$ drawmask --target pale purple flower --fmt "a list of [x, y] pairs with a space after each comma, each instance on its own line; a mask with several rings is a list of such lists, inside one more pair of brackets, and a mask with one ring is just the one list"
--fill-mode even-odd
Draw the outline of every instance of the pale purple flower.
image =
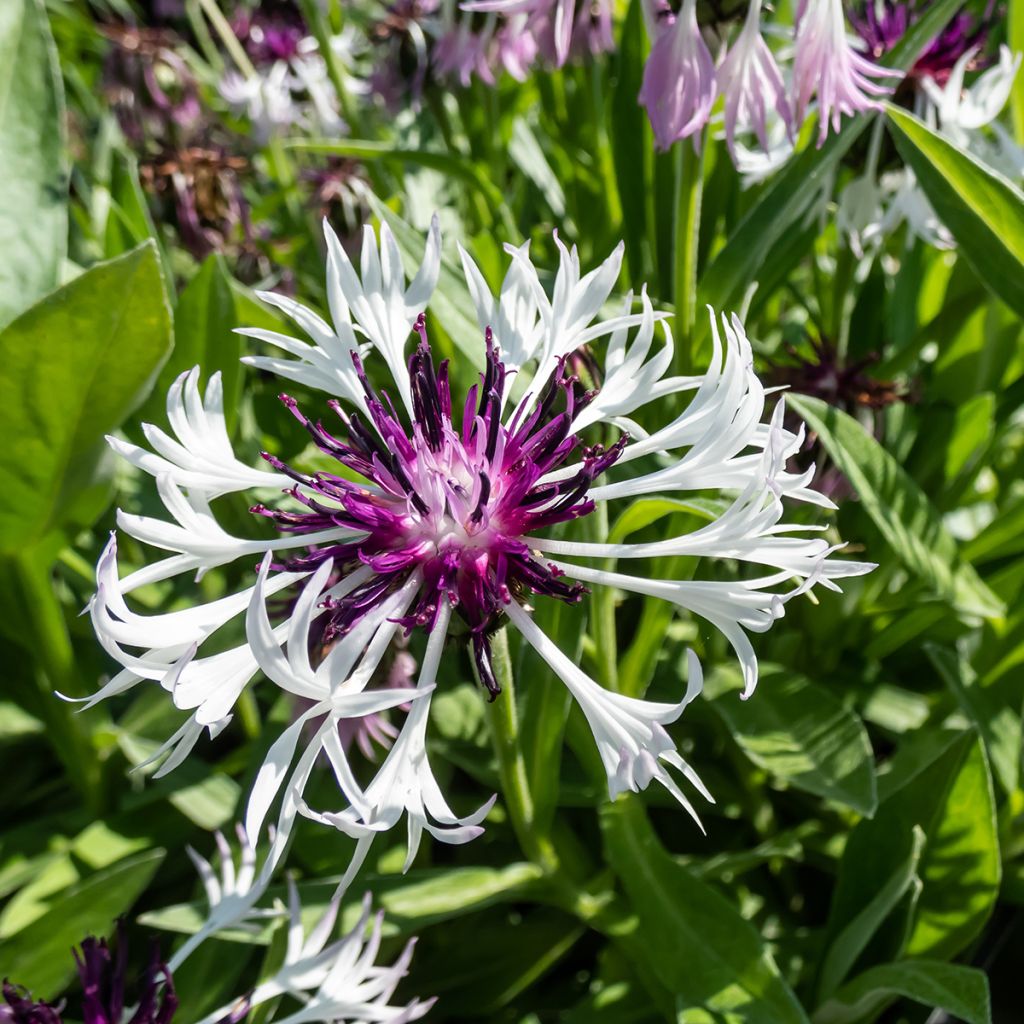
[[798, 123], [802, 121], [812, 97], [817, 94], [819, 123], [819, 146], [823, 144], [829, 130], [838, 131], [843, 114], [849, 116], [868, 109], [881, 109], [877, 97], [891, 93], [891, 88], [879, 84], [872, 79], [901, 76], [901, 72], [878, 66], [856, 51], [847, 37], [841, 0], [804, 0], [798, 15], [793, 76], [795, 117]]
[[786, 87], [778, 66], [760, 31], [761, 0], [751, 0], [749, 11], [742, 30], [719, 67], [717, 74], [718, 87], [724, 98], [724, 116], [727, 145], [735, 163], [736, 159], [735, 142], [737, 131], [754, 133], [763, 151], [770, 152], [769, 120], [773, 113], [785, 125], [788, 137], [792, 140], [792, 114], [786, 95]]
[[436, 41], [433, 53], [433, 67], [438, 76], [455, 78], [463, 87], [469, 87], [474, 73], [487, 85], [494, 85], [495, 79], [489, 62], [490, 30], [478, 31], [471, 27], [468, 19], [461, 19], [448, 28], [444, 34]]
[[697, 23], [696, 0], [685, 0], [677, 16], [655, 0], [649, 7], [655, 8], [647, 23], [653, 26], [653, 46], [645, 66], [639, 101], [646, 109], [654, 131], [658, 149], [667, 150], [675, 141], [694, 136], [695, 145], [699, 147], [699, 134], [707, 123], [716, 95], [714, 62]]

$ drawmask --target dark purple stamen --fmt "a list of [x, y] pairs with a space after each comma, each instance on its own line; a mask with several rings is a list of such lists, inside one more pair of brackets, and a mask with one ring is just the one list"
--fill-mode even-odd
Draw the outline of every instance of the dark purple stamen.
[[[280, 511], [256, 505], [252, 512], [272, 519], [283, 533], [310, 534], [341, 526], [358, 535], [311, 549], [278, 567], [309, 572], [331, 557], [342, 574], [369, 565], [374, 576], [343, 597], [325, 599], [324, 643], [343, 635], [368, 611], [418, 573], [421, 584], [410, 608], [399, 621], [408, 631], [417, 626], [433, 629], [442, 601], [447, 597], [470, 630], [474, 666], [492, 700], [500, 690], [491, 661], [489, 634], [499, 625], [504, 608], [516, 595], [537, 594], [571, 603], [579, 601], [586, 588], [563, 580], [556, 567], [538, 560], [528, 545], [529, 533], [589, 514], [595, 505], [586, 495], [594, 480], [615, 463], [629, 440], [625, 435], [610, 447], [581, 447], [570, 431], [574, 419], [593, 397], [567, 369], [563, 358], [532, 408], [524, 404], [506, 425], [501, 421], [507, 371], [489, 330], [486, 334], [486, 359], [479, 383], [469, 389], [458, 429], [453, 421], [447, 362], [435, 368], [422, 315], [414, 325], [420, 339], [409, 360], [413, 423], [410, 431], [399, 418], [385, 393], [373, 390], [358, 355], [352, 354], [372, 427], [356, 413], [347, 414], [331, 403], [348, 435], [342, 442], [308, 419], [289, 396], [280, 397], [322, 451], [362, 478], [359, 482], [328, 473], [300, 474], [269, 455], [266, 460], [312, 492], [287, 491], [309, 511]], [[539, 483], [578, 452], [580, 457], [563, 479]]]

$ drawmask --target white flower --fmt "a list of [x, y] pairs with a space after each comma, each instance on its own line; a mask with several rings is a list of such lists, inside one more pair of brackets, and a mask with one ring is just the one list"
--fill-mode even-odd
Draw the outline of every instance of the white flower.
[[168, 966], [171, 971], [176, 971], [192, 952], [212, 935], [229, 929], [254, 930], [259, 919], [277, 915], [274, 910], [257, 910], [256, 905], [264, 895], [272, 873], [265, 870], [256, 875], [256, 854], [241, 826], [235, 826], [241, 846], [237, 868], [229, 844], [218, 830], [215, 835], [221, 868], [219, 878], [209, 861], [187, 846], [187, 852], [200, 877], [208, 903], [208, 914], [201, 928], [190, 936], [169, 961]]
[[[621, 246], [598, 267], [584, 274], [577, 253], [555, 238], [561, 259], [549, 294], [524, 247], [510, 249], [511, 267], [496, 299], [465, 252], [462, 262], [485, 337], [481, 378], [465, 395], [453, 395], [447, 365], [434, 366], [423, 314], [439, 277], [440, 235], [435, 219], [419, 272], [408, 285], [394, 238], [385, 226], [378, 242], [366, 231], [359, 274], [329, 233], [328, 293], [333, 327], [292, 300], [271, 299], [309, 334], [309, 343], [263, 332], [256, 336], [297, 357], [259, 364], [332, 394], [330, 426], [307, 414], [287, 395], [283, 404], [340, 472], [303, 475], [272, 456], [267, 460], [294, 483], [282, 500], [253, 509], [280, 528], [275, 540], [244, 540], [220, 528], [206, 492], [182, 493], [182, 473], [193, 464], [177, 457], [166, 467], [133, 450], [132, 459], [157, 469], [157, 487], [172, 520], [121, 515], [121, 528], [168, 556], [119, 580], [113, 541], [101, 562], [91, 614], [100, 640], [124, 670], [97, 698], [123, 691], [135, 678], [158, 681], [192, 717], [171, 747], [175, 760], [205, 726], [222, 727], [238, 695], [259, 670], [268, 684], [312, 702], [310, 709], [274, 739], [250, 795], [245, 822], [254, 836], [277, 803], [277, 829], [267, 863], [280, 864], [299, 812], [358, 839], [351, 878], [375, 835], [406, 821], [410, 864], [425, 830], [443, 842], [464, 843], [478, 835], [493, 798], [468, 815], [454, 812], [439, 789], [427, 756], [428, 708], [451, 623], [458, 617], [479, 678], [494, 699], [500, 695], [488, 637], [507, 619], [536, 648], [582, 706], [607, 770], [611, 794], [660, 782], [693, 812], [670, 767], [706, 795], [666, 729], [700, 689], [700, 670], [692, 658], [689, 689], [679, 704], [654, 704], [606, 692], [540, 634], [528, 601], [578, 602], [589, 584], [661, 598], [704, 619], [723, 633], [741, 660], [748, 696], [757, 682], [757, 659], [748, 634], [766, 631], [800, 594], [870, 570], [869, 564], [838, 560], [818, 528], [785, 522], [791, 501], [832, 505], [809, 485], [813, 470], [792, 473], [785, 468], [804, 437], [783, 427], [781, 402], [768, 417], [765, 390], [754, 373], [751, 346], [737, 317], [723, 318], [724, 342], [712, 313], [713, 355], [702, 376], [670, 377], [671, 341], [654, 344], [660, 315], [642, 291], [639, 311], [602, 316], [621, 269]], [[711, 491], [731, 497], [726, 511], [702, 528], [655, 544], [590, 544], [551, 535], [552, 527], [589, 515], [600, 501], [615, 510], [638, 496]], [[140, 615], [124, 597], [143, 583], [236, 560], [263, 561], [252, 586], [212, 603], [161, 615]], [[412, 703], [386, 759], [365, 787], [356, 780], [338, 738], [337, 721]], [[372, 688], [382, 658], [399, 628], [428, 634], [417, 685], [408, 691]], [[745, 569], [710, 580], [659, 578], [659, 558], [670, 553], [723, 561]], [[598, 391], [586, 394], [566, 363], [580, 345], [608, 337]], [[304, 802], [306, 782], [321, 759], [331, 766], [342, 806], [316, 811]], [[246, 644], [204, 657], [202, 645], [244, 610]], [[272, 626], [266, 598], [287, 591], [293, 604]], [[631, 574], [603, 567], [607, 559], [651, 562]], [[370, 379], [390, 376], [402, 400], [392, 403]], [[661, 405], [670, 393], [687, 397], [678, 415], [665, 417]], [[605, 449], [592, 435], [629, 431]], [[299, 753], [301, 734], [316, 719], [313, 737]], [[410, 354], [410, 329], [420, 338]], [[216, 459], [235, 465], [220, 448]]]
[[[403, 1007], [389, 1005], [398, 983], [406, 975], [416, 941], [411, 939], [393, 966], [377, 966], [384, 916], [380, 911], [370, 925], [370, 894], [364, 897], [362, 913], [355, 926], [341, 938], [330, 943], [344, 890], [340, 887], [308, 935], [303, 928], [300, 901], [294, 881], [288, 877], [287, 940], [283, 964], [247, 996], [210, 1013], [199, 1024], [215, 1024], [220, 1020], [237, 1019], [236, 1011], [247, 1012], [281, 996], [289, 995], [303, 1004], [299, 1010], [280, 1018], [280, 1024], [307, 1022], [330, 1024], [385, 1022], [400, 1024], [422, 1018], [435, 1001], [415, 999]], [[255, 854], [239, 826], [242, 854], [237, 874], [230, 850], [220, 833], [216, 833], [222, 868], [219, 880], [206, 860], [188, 849], [207, 893], [210, 911], [202, 927], [179, 949], [168, 965], [174, 972], [205, 939], [228, 929], [253, 928], [260, 918], [282, 916], [277, 909], [255, 910], [255, 905], [263, 896], [272, 871], [255, 878]]]

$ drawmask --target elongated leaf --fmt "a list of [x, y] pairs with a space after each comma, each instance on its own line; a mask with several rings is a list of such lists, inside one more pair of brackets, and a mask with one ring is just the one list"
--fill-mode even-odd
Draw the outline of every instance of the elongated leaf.
[[0, 449], [0, 550], [12, 551], [36, 540], [63, 521], [69, 503], [89, 482], [98, 452], [106, 451], [101, 437], [118, 426], [144, 398], [170, 348], [170, 313], [154, 245], [149, 242], [124, 256], [96, 266], [32, 307], [0, 333], [0, 361], [5, 369], [0, 381], [0, 433], [20, 441]]
[[906, 859], [906, 838], [917, 825], [926, 835], [926, 847], [920, 862], [921, 894], [908, 931], [905, 922], [894, 920], [885, 941], [875, 948], [885, 949], [887, 958], [899, 954], [904, 945], [908, 953], [920, 956], [953, 956], [980, 931], [995, 904], [1001, 872], [992, 787], [983, 745], [972, 730], [944, 740], [940, 735], [908, 768], [901, 769], [895, 787], [881, 803], [873, 819], [865, 819], [852, 831], [843, 854], [830, 917], [829, 935], [835, 936], [877, 893], [880, 879], [890, 878]]
[[984, 742], [995, 777], [1008, 795], [1016, 791], [1020, 770], [1022, 733], [1019, 709], [1019, 687], [1014, 683], [1012, 692], [1017, 697], [1007, 695], [998, 684], [985, 688], [978, 681], [976, 675], [965, 659], [944, 648], [927, 643], [925, 650], [941, 676], [954, 695], [961, 708], [978, 730]]
[[862, 909], [841, 929], [829, 945], [821, 962], [818, 984], [819, 995], [827, 995], [833, 992], [842, 981], [884, 921], [890, 915], [913, 885], [921, 886], [916, 871], [924, 847], [925, 837], [923, 831], [915, 825], [910, 833], [893, 839], [906, 839], [907, 854], [889, 877], [885, 879]]
[[54, 46], [42, 0], [6, 0], [0, 7], [0, 182], [0, 251], [5, 255], [0, 262], [0, 327], [10, 321], [16, 314], [55, 286], [67, 246], [67, 172], [65, 151], [63, 90]]
[[887, 110], [895, 144], [940, 218], [956, 239], [960, 250], [986, 286], [1019, 315], [1024, 316], [1024, 194], [1001, 175], [983, 164], [965, 151], [934, 132], [911, 114], [892, 105]]
[[905, 566], [960, 611], [990, 617], [1000, 617], [1004, 611], [1002, 604], [968, 563], [962, 562], [956, 541], [945, 528], [931, 502], [893, 456], [868, 434], [855, 419], [818, 399], [805, 396], [790, 396], [787, 400], [817, 434], [832, 459], [854, 487], [862, 506]]
[[657, 839], [637, 798], [623, 798], [602, 808], [601, 823], [607, 857], [620, 878], [639, 921], [638, 926], [650, 964], [660, 981], [690, 1009], [704, 1009], [712, 1019], [749, 1024], [796, 1024], [807, 1020], [801, 1006], [779, 972], [756, 931], [723, 896], [670, 857]]
[[34, 922], [0, 945], [0, 961], [6, 976], [31, 989], [39, 998], [54, 999], [74, 972], [75, 965], [69, 950], [88, 935], [108, 935], [112, 933], [115, 919], [129, 909], [148, 884], [164, 857], [164, 850], [156, 849], [127, 858], [72, 885], [51, 899], [51, 908]]
[[732, 667], [717, 670], [708, 681], [706, 692], [715, 711], [723, 718], [736, 742], [753, 763], [797, 788], [847, 805], [863, 814], [871, 815], [878, 804], [871, 746], [861, 721], [824, 687], [780, 666], [762, 664], [756, 700], [742, 701], [738, 696], [743, 687], [741, 674]]
[[914, 960], [882, 965], [869, 969], [848, 984], [813, 1015], [813, 1024], [851, 1024], [868, 1019], [895, 996], [903, 996], [929, 1007], [942, 1010], [966, 1024], [992, 1024], [988, 980], [983, 970], [931, 960]]
[[[481, 867], [476, 868], [428, 869], [410, 871], [407, 875], [393, 875], [373, 878], [365, 883], [372, 889], [376, 902], [386, 911], [389, 933], [406, 933], [498, 903], [522, 897], [543, 876], [540, 869], [529, 863], [513, 863], [499, 869]], [[140, 922], [149, 926], [189, 934], [198, 930], [204, 919], [204, 905], [199, 903], [176, 905], [141, 915]], [[338, 879], [307, 883], [300, 886], [303, 906], [311, 915], [328, 904]], [[265, 944], [271, 936], [265, 931], [252, 934], [237, 932], [230, 934], [232, 940]], [[353, 927], [361, 910], [357, 900], [345, 907], [343, 927]]]
[[409, 163], [437, 170], [447, 175], [459, 178], [481, 192], [495, 211], [504, 206], [504, 197], [482, 169], [468, 159], [455, 155], [416, 149], [403, 149], [388, 143], [364, 140], [315, 140], [292, 140], [287, 143], [291, 148], [306, 152], [344, 156], [366, 161], [381, 160], [398, 164]]

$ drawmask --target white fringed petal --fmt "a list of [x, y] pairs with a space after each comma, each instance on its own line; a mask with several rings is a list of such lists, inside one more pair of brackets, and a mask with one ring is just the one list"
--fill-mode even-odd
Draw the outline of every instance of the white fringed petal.
[[693, 770], [682, 760], [664, 726], [675, 721], [702, 690], [703, 676], [696, 656], [689, 652], [689, 680], [685, 694], [680, 704], [657, 704], [605, 690], [578, 667], [544, 634], [525, 610], [512, 601], [506, 609], [510, 620], [565, 684], [583, 712], [591, 729], [608, 777], [609, 795], [613, 799], [621, 792], [643, 790], [654, 779], [667, 788], [700, 826], [700, 821], [695, 809], [661, 762], [674, 766], [711, 802], [711, 797]]
[[[367, 840], [378, 832], [392, 828], [405, 816], [407, 820], [409, 839], [405, 870], [410, 866], [416, 854], [424, 829], [441, 842], [460, 844], [476, 838], [483, 831], [479, 823], [485, 818], [496, 798], [492, 797], [473, 813], [461, 818], [455, 815], [445, 800], [430, 768], [426, 747], [426, 730], [430, 701], [428, 695], [415, 701], [397, 738], [380, 769], [362, 795], [371, 812], [361, 816], [353, 806], [338, 812], [320, 813], [302, 805], [300, 810], [305, 816], [333, 826], [348, 835]], [[451, 613], [451, 607], [445, 601], [429, 639], [416, 690], [425, 692], [434, 685]]]
[[200, 367], [196, 367], [178, 376], [169, 389], [166, 404], [168, 421], [175, 436], [171, 436], [155, 425], [143, 423], [141, 428], [154, 451], [150, 451], [110, 435], [107, 440], [113, 450], [132, 464], [153, 476], [169, 479], [175, 486], [204, 494], [211, 498], [228, 493], [250, 489], [281, 488], [291, 483], [285, 475], [249, 467], [236, 458], [232, 449], [225, 422], [221, 376], [219, 372], [212, 374], [207, 384], [204, 401], [199, 392]]

